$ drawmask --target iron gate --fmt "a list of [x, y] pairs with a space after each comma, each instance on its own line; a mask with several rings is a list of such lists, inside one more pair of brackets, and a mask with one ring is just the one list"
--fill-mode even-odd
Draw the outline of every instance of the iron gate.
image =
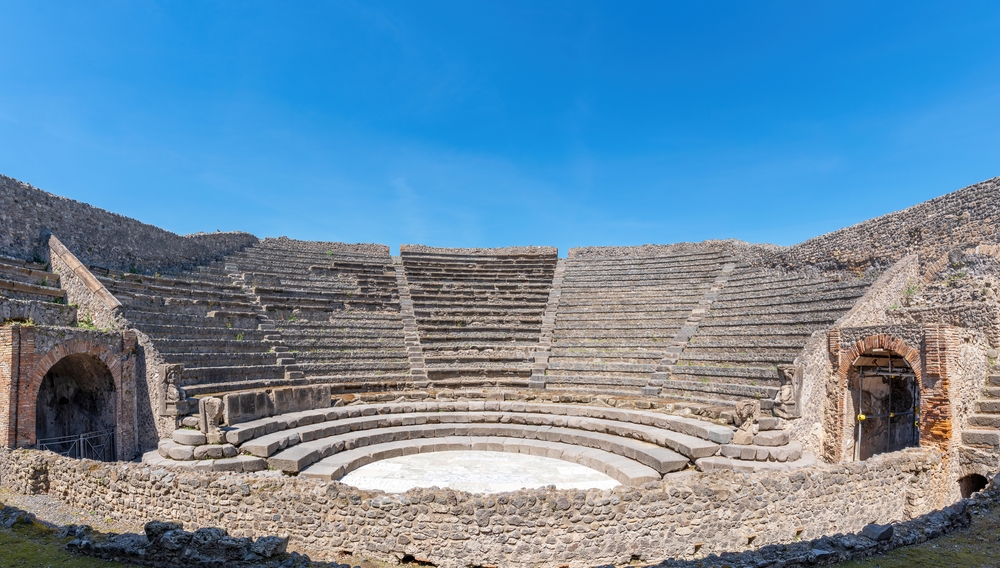
[[37, 440], [36, 447], [41, 450], [47, 450], [67, 457], [79, 459], [90, 459], [102, 461], [115, 461], [115, 437], [113, 429], [95, 431], [77, 435], [43, 439]]

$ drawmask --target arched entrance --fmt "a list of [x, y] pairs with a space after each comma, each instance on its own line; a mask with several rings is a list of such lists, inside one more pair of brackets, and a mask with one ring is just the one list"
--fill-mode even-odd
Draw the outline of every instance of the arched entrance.
[[854, 360], [848, 373], [847, 384], [849, 393], [848, 416], [854, 417], [853, 444], [855, 460], [865, 460], [877, 454], [896, 451], [909, 447], [919, 446], [920, 436], [919, 425], [920, 392], [917, 374], [903, 356], [888, 349], [873, 348], [863, 353]]
[[39, 449], [46, 449], [71, 457], [113, 461], [115, 457], [114, 435], [117, 418], [117, 396], [114, 379], [111, 371], [101, 359], [86, 353], [76, 353], [65, 356], [49, 368], [41, 381], [35, 405], [35, 423], [36, 445]]

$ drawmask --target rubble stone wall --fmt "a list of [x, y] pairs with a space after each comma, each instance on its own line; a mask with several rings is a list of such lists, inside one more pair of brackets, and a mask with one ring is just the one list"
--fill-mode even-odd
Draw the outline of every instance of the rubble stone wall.
[[612, 490], [565, 490], [543, 489], [484, 495], [437, 489], [415, 489], [401, 495], [361, 490], [335, 482], [267, 474], [237, 474], [215, 477], [203, 474], [174, 472], [128, 463], [109, 464], [75, 460], [30, 450], [0, 451], [0, 484], [18, 492], [45, 492], [67, 503], [116, 519], [176, 521], [189, 529], [222, 524], [235, 536], [289, 535], [289, 548], [318, 559], [335, 559], [342, 551], [390, 561], [406, 555], [444, 567], [478, 565], [515, 566], [592, 566], [603, 563], [654, 562], [670, 557], [688, 558], [861, 530], [865, 525], [906, 520], [951, 504], [943, 485], [949, 483], [939, 452], [931, 449], [911, 449], [846, 465], [819, 465], [799, 470], [740, 473], [729, 471], [684, 474], [638, 488], [619, 487]]
[[183, 236], [80, 202], [55, 195], [9, 177], [0, 175], [0, 255], [25, 260], [47, 260], [47, 231], [54, 234], [85, 264], [126, 271], [131, 270], [145, 273], [177, 271], [212, 261], [256, 243], [258, 238], [244, 232], [202, 233]]
[[918, 254], [922, 264], [934, 262], [949, 251], [960, 246], [987, 245], [1000, 243], [1000, 177], [978, 183], [920, 204], [823, 235], [789, 247], [782, 253], [788, 263], [794, 265], [811, 264], [832, 268], [863, 269], [870, 266], [886, 266], [909, 254]]

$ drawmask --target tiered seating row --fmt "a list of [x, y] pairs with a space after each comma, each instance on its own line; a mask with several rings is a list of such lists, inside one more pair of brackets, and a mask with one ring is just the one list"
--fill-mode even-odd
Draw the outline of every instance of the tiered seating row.
[[46, 265], [4, 258], [0, 258], [0, 298], [20, 300], [52, 302], [65, 303], [66, 294], [60, 287], [60, 277], [47, 269]]
[[[502, 452], [505, 444], [530, 448], [526, 451], [566, 452], [566, 446], [594, 449], [623, 458], [655, 471], [660, 476], [712, 457], [754, 463], [777, 462], [795, 464], [803, 457], [800, 445], [790, 442], [778, 419], [768, 418], [761, 421], [760, 430], [750, 445], [733, 445], [734, 428], [693, 418], [645, 411], [594, 406], [509, 402], [441, 402], [435, 401], [348, 406], [298, 412], [256, 420], [223, 429], [225, 445], [205, 446], [206, 435], [192, 430], [176, 430], [173, 440], [161, 442], [159, 458], [173, 460], [228, 459], [239, 453], [266, 460], [269, 467], [290, 473], [307, 472], [311, 475], [338, 476], [377, 457], [440, 450], [439, 445], [415, 441], [433, 439], [467, 448], [488, 444]], [[716, 459], [705, 463], [717, 468], [723, 463]], [[608, 468], [615, 469], [625, 463], [618, 460]], [[509, 440], [530, 441], [527, 445]]]
[[861, 279], [841, 280], [829, 277], [784, 272], [740, 265], [731, 276], [690, 340], [672, 370], [671, 379], [664, 382], [662, 395], [709, 404], [729, 404], [740, 399], [759, 398], [763, 409], [771, 409], [780, 384], [779, 366], [792, 363], [814, 331], [827, 328], [851, 308], [871, 283]]
[[279, 360], [280, 349], [267, 337], [266, 324], [242, 289], [218, 274], [193, 272], [172, 276], [152, 276], [133, 274], [114, 274], [93, 269], [97, 277], [123, 305], [123, 316], [137, 329], [148, 336], [167, 363], [184, 364], [182, 387], [192, 397], [280, 385], [285, 377], [285, 368]]
[[557, 259], [556, 252], [493, 254], [488, 252], [463, 254], [454, 252], [410, 251], [404, 246], [400, 254], [408, 282], [428, 380], [432, 387], [504, 386], [526, 387], [531, 371], [531, 353], [537, 345]]
[[265, 240], [225, 260], [228, 269], [238, 273], [262, 310], [270, 316], [283, 343], [295, 360], [305, 382], [329, 384], [340, 392], [382, 390], [403, 387], [411, 378], [400, 308], [396, 274], [387, 248], [373, 245], [347, 245], [335, 243], [313, 243], [281, 238]]
[[712, 250], [666, 253], [657, 256], [598, 258], [568, 258], [545, 379], [545, 388], [581, 392], [599, 392], [617, 395], [638, 395], [686, 320], [729, 259], [726, 255]]

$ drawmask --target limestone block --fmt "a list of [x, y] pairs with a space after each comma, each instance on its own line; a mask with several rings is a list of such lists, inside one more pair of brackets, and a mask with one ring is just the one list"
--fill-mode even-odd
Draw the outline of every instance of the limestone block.
[[172, 439], [179, 444], [194, 446], [205, 445], [207, 441], [205, 434], [197, 430], [177, 429], [172, 433]]
[[194, 448], [193, 456], [195, 460], [214, 459], [218, 459], [223, 458], [223, 449], [221, 445], [202, 445]]
[[789, 440], [789, 435], [787, 431], [779, 430], [759, 432], [757, 435], [753, 437], [753, 443], [762, 446], [780, 446], [788, 444]]
[[194, 459], [195, 449], [202, 446], [191, 446], [175, 444], [169, 450], [168, 458], [179, 461], [185, 461]]
[[235, 458], [227, 458], [223, 459], [219, 459], [215, 460], [214, 471], [239, 472], [243, 472], [243, 462]]
[[748, 432], [743, 430], [737, 430], [733, 436], [732, 443], [739, 445], [749, 445], [754, 443], [754, 436]]

